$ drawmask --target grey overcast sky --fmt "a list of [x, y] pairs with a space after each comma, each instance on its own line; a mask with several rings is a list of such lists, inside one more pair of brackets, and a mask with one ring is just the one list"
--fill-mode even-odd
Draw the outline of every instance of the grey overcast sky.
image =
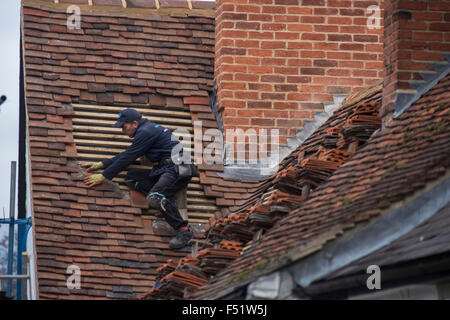
[[20, 62], [19, 58], [20, 26], [20, 0], [1, 0], [0, 3], [0, 71], [0, 95], [7, 95], [7, 100], [0, 107], [0, 144], [1, 148], [0, 165], [0, 218], [4, 218], [3, 211], [4, 209], [6, 217], [9, 217], [10, 179], [10, 164], [13, 160], [17, 161], [18, 157], [18, 144], [19, 104], [19, 66]]

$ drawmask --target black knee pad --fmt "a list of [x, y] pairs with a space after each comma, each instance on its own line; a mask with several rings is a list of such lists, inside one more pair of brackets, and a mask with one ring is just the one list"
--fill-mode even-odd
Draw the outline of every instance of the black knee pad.
[[125, 184], [132, 189], [136, 190], [138, 182], [133, 178], [133, 170], [129, 171], [125, 177]]
[[138, 183], [134, 180], [125, 178], [125, 184], [130, 188], [134, 190], [136, 190], [137, 184]]
[[165, 203], [166, 199], [164, 195], [157, 193], [150, 193], [147, 197], [147, 201], [148, 203], [150, 208], [158, 210], [165, 211]]

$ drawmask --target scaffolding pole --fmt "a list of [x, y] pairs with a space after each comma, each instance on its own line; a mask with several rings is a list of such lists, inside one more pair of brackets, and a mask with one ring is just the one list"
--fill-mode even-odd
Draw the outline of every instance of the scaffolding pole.
[[[7, 271], [8, 275], [13, 275], [13, 268], [14, 246], [14, 234], [15, 226], [14, 222], [15, 216], [15, 206], [16, 174], [16, 161], [11, 161], [11, 170], [10, 193], [10, 218], [12, 222], [9, 225], [8, 262], [7, 267]], [[7, 297], [12, 297], [12, 280], [8, 280], [7, 285]]]
[[[32, 226], [31, 217], [29, 217], [25, 219], [0, 219], [0, 224], [8, 224], [9, 226], [17, 224], [18, 228], [22, 228], [23, 230], [21, 237], [18, 241], [17, 252], [17, 274], [15, 275], [8, 273], [8, 275], [0, 275], [0, 281], [5, 279], [8, 283], [13, 281], [11, 280], [16, 280], [17, 285], [16, 286], [17, 300], [22, 300], [22, 298], [26, 296], [27, 281], [23, 287], [22, 279], [30, 280], [29, 270], [28, 266], [27, 241], [28, 233]], [[11, 295], [6, 295], [7, 298], [12, 299], [12, 288], [11, 290]], [[13, 259], [9, 258], [8, 262]], [[27, 276], [23, 276], [24, 273]]]

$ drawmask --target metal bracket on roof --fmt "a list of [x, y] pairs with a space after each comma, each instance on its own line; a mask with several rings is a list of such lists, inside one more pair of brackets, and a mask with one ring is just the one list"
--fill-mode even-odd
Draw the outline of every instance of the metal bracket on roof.
[[410, 82], [411, 87], [417, 91], [414, 93], [398, 93], [394, 102], [394, 119], [400, 115], [405, 111], [415, 102], [432, 88], [443, 78], [450, 72], [450, 53], [442, 54], [447, 61], [448, 62], [442, 63], [433, 63], [430, 65], [434, 68], [434, 72], [420, 72], [420, 74], [424, 80], [424, 82]]

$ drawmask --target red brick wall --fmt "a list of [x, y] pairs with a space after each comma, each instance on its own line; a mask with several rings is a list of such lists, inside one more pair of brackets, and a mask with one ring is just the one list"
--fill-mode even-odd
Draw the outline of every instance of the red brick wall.
[[380, 5], [381, 1], [319, 0], [217, 0], [216, 22], [215, 75], [218, 88], [219, 107], [223, 114], [224, 128], [280, 128], [281, 143], [285, 143], [285, 136], [294, 136], [296, 129], [302, 128], [304, 119], [312, 119], [314, 111], [323, 111], [323, 103], [333, 102], [333, 94], [348, 94], [364, 88], [382, 78], [383, 23], [379, 29], [371, 30], [367, 28], [368, 15], [366, 9], [371, 5]]
[[414, 93], [409, 83], [411, 81], [419, 81], [423, 80], [418, 72], [425, 71], [433, 71], [430, 62], [439, 62], [444, 61], [443, 52], [450, 52], [450, 0], [435, 0], [431, 1], [417, 0], [402, 1], [396, 0], [386, 0], [385, 5], [385, 26], [384, 35], [385, 39], [384, 58], [384, 66], [386, 73], [384, 80], [382, 115], [387, 122], [392, 117], [394, 101], [397, 93]]

